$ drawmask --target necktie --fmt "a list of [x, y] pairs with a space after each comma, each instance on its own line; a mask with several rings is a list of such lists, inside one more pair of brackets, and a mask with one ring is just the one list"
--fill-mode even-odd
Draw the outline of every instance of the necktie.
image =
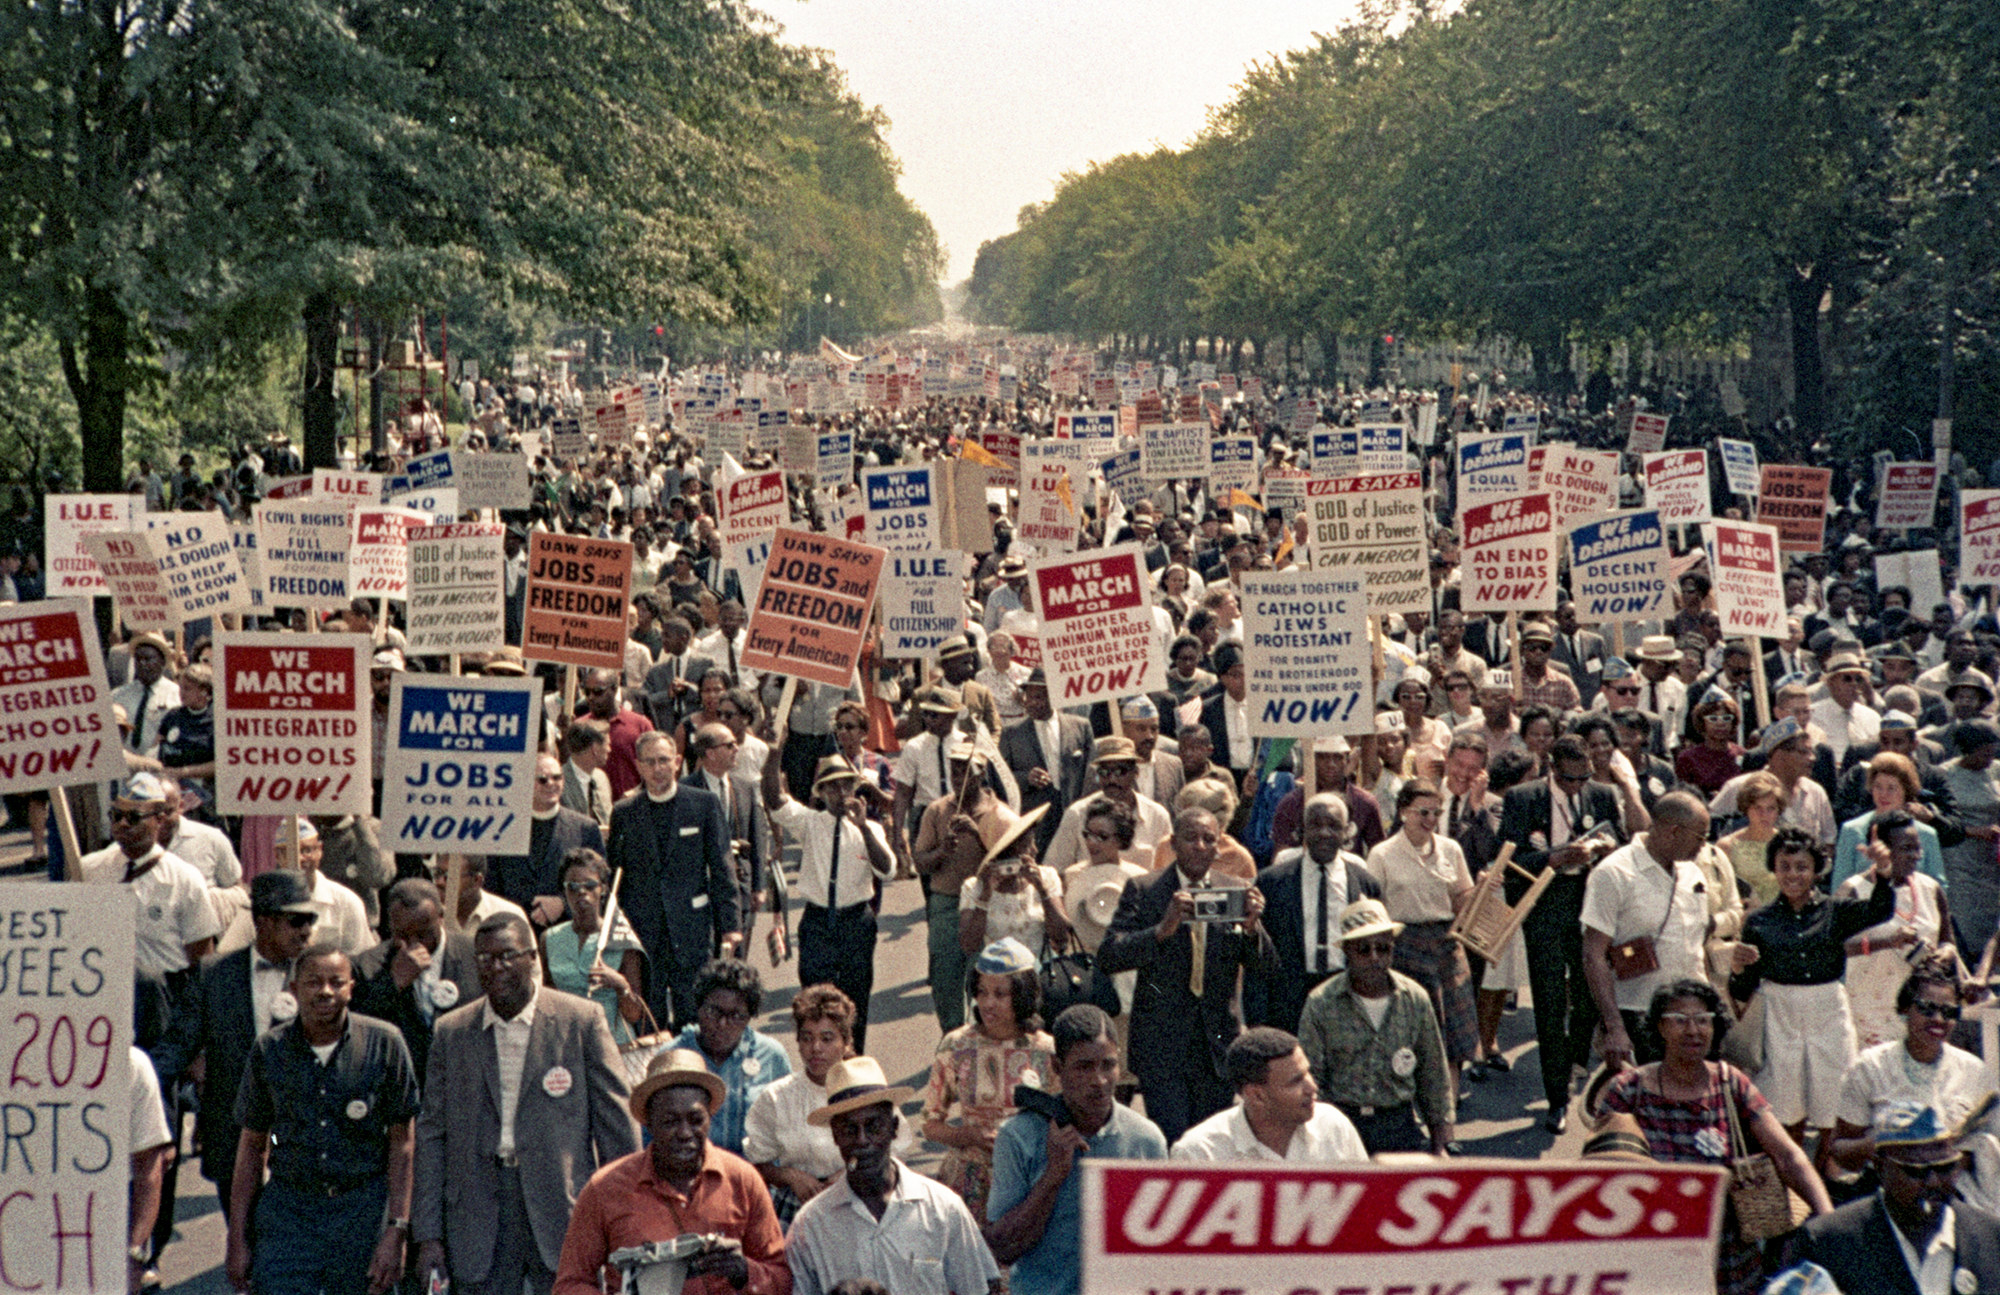
[[1581, 820], [1580, 796], [1572, 795], [1569, 801], [1569, 839], [1573, 842], [1578, 838]]
[[133, 723], [131, 751], [143, 753], [145, 749], [145, 723], [152, 692], [158, 681], [145, 683], [136, 715], [132, 716]]
[[741, 683], [738, 666], [736, 646], [732, 637], [725, 636], [725, 641], [727, 648], [729, 671], [732, 678], [740, 687]]
[[1649, 682], [1647, 687], [1648, 703], [1647, 710], [1656, 717], [1660, 714], [1657, 694], [1657, 682]]
[[605, 815], [601, 800], [600, 789], [594, 774], [587, 776], [587, 803], [593, 818], [601, 823], [605, 821]]
[[1318, 885], [1316, 931], [1316, 972], [1328, 973], [1329, 899], [1329, 864], [1321, 862], [1318, 866]]
[[1448, 835], [1455, 839], [1459, 838], [1462, 819], [1462, 812], [1465, 798], [1461, 795], [1450, 794], [1451, 806], [1449, 818]]
[[940, 737], [937, 741], [937, 757], [939, 780], [939, 796], [951, 795], [951, 788], [947, 768], [944, 740]]
[[832, 815], [832, 837], [828, 881], [828, 905], [830, 910], [838, 911], [838, 872], [840, 861], [840, 848], [843, 831], [843, 825], [840, 815]]
[[1207, 938], [1207, 924], [1199, 921], [1191, 922], [1192, 953], [1189, 986], [1191, 994], [1198, 999], [1202, 996], [1204, 988], [1205, 958]]

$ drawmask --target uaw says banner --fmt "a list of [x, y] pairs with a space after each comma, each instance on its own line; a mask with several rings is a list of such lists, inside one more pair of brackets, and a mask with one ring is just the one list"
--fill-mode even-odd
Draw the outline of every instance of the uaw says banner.
[[1082, 1174], [1081, 1288], [1095, 1295], [1160, 1295], [1164, 1289], [1245, 1295], [1538, 1295], [1679, 1295], [1710, 1288], [1725, 1199], [1726, 1173], [1720, 1166], [1457, 1159], [1410, 1166], [1352, 1165], [1305, 1167], [1089, 1159], [1077, 1163]]

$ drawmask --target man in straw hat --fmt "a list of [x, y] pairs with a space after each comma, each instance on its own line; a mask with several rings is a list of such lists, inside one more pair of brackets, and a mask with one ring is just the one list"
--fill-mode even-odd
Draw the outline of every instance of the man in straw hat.
[[959, 691], [965, 708], [990, 736], [997, 736], [1002, 726], [997, 698], [987, 686], [977, 681], [978, 665], [978, 649], [969, 635], [961, 634], [944, 640], [937, 648], [937, 657], [944, 684]]
[[686, 1295], [784, 1295], [791, 1285], [785, 1266], [786, 1247], [767, 1186], [748, 1162], [709, 1143], [708, 1130], [712, 1113], [727, 1098], [724, 1082], [709, 1071], [699, 1051], [671, 1049], [653, 1057], [645, 1077], [630, 1093], [629, 1111], [645, 1128], [651, 1144], [598, 1170], [578, 1194], [562, 1244], [554, 1285], [557, 1295], [597, 1295], [616, 1286], [617, 1276], [605, 1274], [609, 1256], [617, 1250], [668, 1241], [686, 1233], [711, 1234], [736, 1242], [737, 1246], [714, 1246], [688, 1261]]
[[[1123, 736], [1110, 736], [1096, 739], [1090, 764], [1097, 783], [1097, 794], [1131, 809], [1136, 821], [1133, 849], [1149, 852], [1173, 831], [1172, 817], [1165, 807], [1136, 790], [1140, 759], [1134, 741]], [[1078, 797], [1064, 811], [1043, 860], [1062, 873], [1085, 856], [1082, 838], [1085, 811], [1093, 797]]]
[[828, 1103], [807, 1115], [810, 1125], [829, 1128], [848, 1169], [843, 1177], [807, 1202], [794, 1220], [786, 1246], [794, 1295], [824, 1295], [843, 1282], [860, 1279], [879, 1282], [892, 1291], [949, 1291], [956, 1295], [980, 1295], [1000, 1289], [1001, 1274], [967, 1205], [952, 1189], [907, 1167], [891, 1151], [899, 1125], [898, 1107], [915, 1095], [910, 1087], [889, 1085], [877, 1060], [862, 1054], [834, 1064], [827, 1076]]
[[799, 804], [783, 788], [780, 761], [765, 761], [761, 794], [769, 817], [801, 851], [797, 888], [804, 902], [797, 930], [800, 983], [832, 983], [855, 1003], [854, 1046], [863, 1047], [874, 972], [877, 885], [894, 874], [895, 859], [882, 826], [868, 818], [862, 796], [883, 794], [839, 756], [822, 757], [814, 774], [813, 795], [825, 808], [816, 811]]
[[1454, 1073], [1446, 1061], [1440, 1029], [1428, 993], [1414, 979], [1392, 970], [1395, 942], [1404, 925], [1391, 920], [1382, 901], [1367, 897], [1346, 906], [1338, 917], [1346, 966], [1310, 994], [1300, 1020], [1299, 1041], [1319, 1090], [1353, 1122], [1370, 1154], [1395, 1151], [1446, 1153], [1451, 1142], [1455, 1109]]
[[[964, 882], [976, 873], [990, 848], [1006, 836], [1020, 818], [982, 782], [986, 759], [969, 740], [959, 738], [948, 748], [951, 793], [932, 802], [923, 813], [913, 851], [916, 872], [925, 882], [930, 985], [938, 987], [964, 984], [966, 955], [959, 937], [959, 895]], [[964, 995], [946, 992], [933, 994], [940, 1027], [947, 1033], [964, 1024]]]
[[165, 675], [172, 648], [161, 634], [149, 631], [135, 636], [131, 643], [132, 679], [112, 692], [112, 701], [124, 707], [132, 722], [132, 727], [125, 748], [131, 753], [153, 759], [157, 757], [163, 721], [167, 713], [183, 705], [178, 683]]
[[1825, 735], [1824, 743], [1831, 753], [1835, 768], [1839, 767], [1850, 747], [1876, 743], [1879, 739], [1881, 714], [1862, 700], [1871, 680], [1871, 670], [1857, 651], [1842, 649], [1829, 654], [1822, 674], [1828, 696], [1812, 705], [1811, 722]]
[[1678, 744], [1686, 715], [1687, 687], [1673, 672], [1680, 659], [1680, 650], [1671, 634], [1644, 636], [1637, 657], [1639, 683], [1638, 708], [1652, 716], [1658, 723], [1653, 746], [1654, 755], [1669, 756]]
[[152, 773], [133, 774], [117, 795], [110, 818], [113, 844], [80, 859], [80, 877], [87, 883], [124, 886], [131, 894], [137, 917], [136, 966], [141, 971], [165, 977], [176, 986], [213, 948], [221, 927], [207, 895], [208, 886], [197, 868], [162, 848], [157, 837], [167, 807], [163, 782]]
[[1844, 1292], [1957, 1292], [1963, 1295], [2000, 1290], [2000, 1220], [1977, 1209], [1955, 1207], [1953, 1201], [1958, 1175], [1966, 1160], [1961, 1141], [1965, 1130], [1948, 1128], [1936, 1108], [1898, 1100], [1878, 1108], [1873, 1121], [1874, 1162], [1881, 1180], [1877, 1192], [1807, 1221], [1799, 1237], [1794, 1257], [1820, 1264]]

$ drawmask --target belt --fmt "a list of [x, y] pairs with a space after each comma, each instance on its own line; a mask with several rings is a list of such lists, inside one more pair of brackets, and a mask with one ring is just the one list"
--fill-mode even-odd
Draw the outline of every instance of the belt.
[[1388, 1106], [1359, 1105], [1344, 1103], [1332, 1103], [1351, 1118], [1375, 1118], [1379, 1116], [1390, 1116], [1411, 1111], [1412, 1107], [1411, 1103], [1406, 1102]]
[[832, 913], [836, 916], [852, 914], [859, 910], [871, 908], [870, 901], [864, 901], [832, 910], [828, 906], [807, 901], [802, 905], [806, 910]]

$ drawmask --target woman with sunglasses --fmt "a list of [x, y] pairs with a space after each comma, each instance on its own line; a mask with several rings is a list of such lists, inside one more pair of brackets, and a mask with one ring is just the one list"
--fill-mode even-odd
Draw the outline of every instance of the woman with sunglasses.
[[1394, 808], [1399, 830], [1372, 849], [1367, 857], [1367, 870], [1382, 885], [1382, 900], [1392, 920], [1403, 923], [1392, 968], [1412, 978], [1428, 992], [1442, 1030], [1447, 1056], [1454, 1069], [1480, 1057], [1477, 1011], [1469, 967], [1461, 947], [1447, 935], [1453, 918], [1468, 900], [1474, 885], [1460, 845], [1437, 831], [1443, 802], [1436, 784], [1421, 776], [1406, 783], [1398, 793]]
[[644, 949], [620, 913], [609, 933], [603, 931], [603, 905], [609, 893], [610, 873], [604, 857], [592, 849], [576, 848], [565, 855], [559, 871], [559, 883], [568, 919], [548, 928], [543, 943], [545, 982], [554, 988], [591, 999], [602, 1007], [614, 1038], [621, 1048], [632, 1041], [636, 1026], [647, 1014], [639, 988], [643, 983]]

